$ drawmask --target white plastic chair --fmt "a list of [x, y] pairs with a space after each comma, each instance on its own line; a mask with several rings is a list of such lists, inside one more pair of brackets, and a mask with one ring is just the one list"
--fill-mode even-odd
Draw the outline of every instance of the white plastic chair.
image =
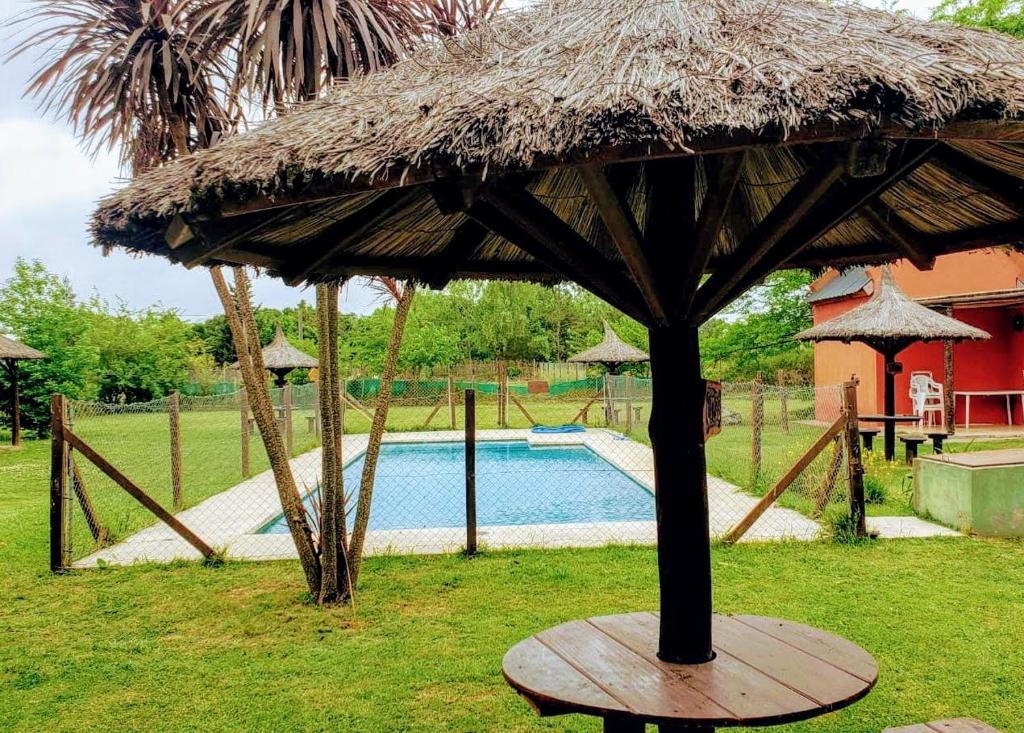
[[[944, 392], [943, 385], [934, 381], [931, 372], [912, 372], [910, 379], [910, 395], [914, 408], [914, 414], [922, 418], [926, 425], [941, 425], [944, 415]], [[934, 414], [935, 422], [931, 421]]]

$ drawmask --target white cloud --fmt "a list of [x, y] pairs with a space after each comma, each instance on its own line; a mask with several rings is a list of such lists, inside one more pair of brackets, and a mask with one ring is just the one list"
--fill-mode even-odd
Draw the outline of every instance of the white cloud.
[[100, 154], [93, 161], [80, 149], [71, 133], [64, 127], [37, 120], [8, 119], [0, 121], [0, 217], [12, 214], [26, 215], [42, 207], [56, 213], [62, 205], [72, 202], [95, 199], [112, 189], [118, 174], [118, 166], [113, 156]]

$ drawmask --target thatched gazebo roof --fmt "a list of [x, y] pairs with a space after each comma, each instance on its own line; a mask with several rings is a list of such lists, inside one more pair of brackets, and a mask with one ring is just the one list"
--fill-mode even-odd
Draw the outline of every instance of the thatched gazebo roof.
[[567, 358], [569, 362], [584, 363], [597, 363], [606, 365], [610, 367], [628, 363], [636, 363], [647, 362], [651, 359], [647, 353], [625, 342], [617, 335], [608, 322], [603, 322], [604, 335], [603, 340], [595, 346]]
[[0, 360], [36, 360], [45, 359], [46, 355], [41, 352], [18, 341], [8, 336], [0, 335]]
[[263, 347], [262, 352], [265, 369], [272, 370], [277, 370], [303, 368], [316, 368], [320, 365], [317, 359], [292, 346], [285, 336], [280, 325], [277, 325], [274, 337], [270, 343]]
[[[640, 228], [647, 216], [644, 189], [657, 179], [659, 160], [675, 161], [679, 172], [700, 153], [692, 200], [708, 200], [725, 223], [708, 236], [707, 267], [744, 278], [751, 232], [777, 241], [766, 215], [790, 195], [813, 214], [824, 190], [835, 181], [836, 142], [869, 139], [842, 151], [847, 200], [790, 233], [787, 256], [771, 265], [791, 267], [876, 263], [902, 255], [925, 267], [936, 254], [1021, 239], [1020, 178], [1024, 173], [1024, 43], [999, 34], [919, 21], [857, 6], [806, 0], [695, 0], [691, 2], [553, 0], [508, 14], [455, 40], [429, 47], [391, 69], [342, 84], [325, 98], [146, 175], [104, 200], [92, 223], [96, 243], [161, 255], [188, 265], [244, 262], [265, 267], [292, 283], [375, 274], [407, 275], [442, 284], [451, 276], [551, 280], [567, 278], [564, 259], [540, 251], [551, 229], [562, 235], [565, 256], [582, 254], [593, 272], [586, 286], [638, 318], [636, 287], [623, 275], [643, 267], [622, 256], [617, 243], [632, 237], [628, 220], [607, 225], [593, 198], [615, 193], [633, 207]], [[727, 212], [718, 211], [721, 195], [707, 180], [732, 180], [736, 195]], [[523, 216], [550, 227], [522, 233], [506, 222]], [[585, 164], [610, 164], [606, 182]], [[722, 303], [703, 303], [705, 316]]]
[[896, 284], [889, 268], [882, 268], [879, 286], [865, 303], [831, 319], [797, 334], [796, 339], [811, 341], [838, 341], [848, 343], [857, 341], [869, 344], [878, 351], [894, 353], [912, 343], [922, 341], [951, 340], [955, 341], [988, 339], [991, 335], [982, 330], [937, 312], [910, 299]]

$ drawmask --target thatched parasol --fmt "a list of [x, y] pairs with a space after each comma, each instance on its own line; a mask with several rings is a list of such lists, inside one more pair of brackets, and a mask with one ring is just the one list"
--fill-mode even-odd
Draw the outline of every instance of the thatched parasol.
[[[317, 359], [292, 346], [286, 338], [280, 325], [278, 325], [274, 336], [270, 343], [262, 348], [263, 359], [266, 370], [275, 375], [275, 382], [278, 387], [283, 387], [288, 374], [296, 368], [316, 368], [320, 365]], [[237, 361], [234, 366], [238, 366]]]
[[457, 276], [575, 281], [648, 326], [655, 385], [650, 430], [654, 450], [661, 592], [659, 656], [676, 663], [711, 659], [711, 578], [698, 326], [777, 268], [876, 263], [903, 257], [924, 268], [939, 254], [999, 243], [1019, 244], [1024, 220], [1024, 43], [994, 33], [923, 22], [853, 5], [802, 0], [620, 0], [557, 0], [509, 14], [375, 75], [356, 79], [272, 122], [142, 176], [103, 202], [93, 219], [96, 243], [157, 254], [187, 265], [241, 263], [262, 267], [296, 283], [378, 274], [414, 277], [438, 286]]
[[16, 446], [20, 445], [20, 412], [19, 373], [18, 362], [22, 360], [38, 360], [46, 358], [45, 354], [22, 343], [10, 337], [0, 335], [0, 361], [8, 375], [10, 383], [10, 404], [12, 432], [12, 445]]
[[645, 352], [621, 340], [607, 321], [603, 321], [604, 337], [600, 343], [568, 358], [568, 362], [581, 363], [596, 363], [605, 366], [609, 373], [614, 373], [623, 365], [629, 363], [642, 363], [650, 361], [650, 356]]
[[[577, 363], [594, 363], [603, 365], [607, 371], [608, 375], [616, 374], [623, 364], [630, 363], [642, 363], [650, 361], [650, 356], [645, 352], [622, 341], [611, 327], [607, 321], [603, 321], [604, 336], [602, 341], [597, 345], [570, 357], [567, 361]], [[611, 387], [611, 380], [605, 378], [603, 391], [605, 419], [608, 425], [616, 423], [615, 417], [614, 402]]]
[[[812, 341], [862, 342], [882, 354], [885, 360], [885, 377], [884, 394], [885, 416], [895, 416], [895, 396], [894, 379], [899, 367], [895, 360], [895, 355], [915, 342], [978, 340], [991, 338], [987, 332], [932, 310], [908, 298], [895, 282], [889, 267], [883, 267], [879, 285], [867, 302], [825, 322], [796, 334], [796, 339]], [[892, 460], [895, 453], [895, 422], [885, 422], [885, 458]]]

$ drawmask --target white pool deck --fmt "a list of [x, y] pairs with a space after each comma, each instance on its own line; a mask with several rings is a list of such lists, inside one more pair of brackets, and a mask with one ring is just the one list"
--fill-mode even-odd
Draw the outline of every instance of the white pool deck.
[[[280, 502], [270, 470], [242, 482], [175, 516], [208, 544], [232, 559], [265, 560], [297, 558], [290, 534], [262, 534], [258, 531], [280, 514]], [[654, 544], [656, 523], [649, 521], [560, 524], [479, 526], [478, 543], [487, 548], [536, 547], [547, 548], [601, 546], [608, 544]], [[477, 441], [527, 440], [531, 445], [585, 445], [653, 492], [653, 455], [651, 449], [603, 428], [567, 434], [535, 434], [526, 429], [478, 431]], [[74, 567], [92, 567], [102, 562], [109, 564], [199, 559], [202, 555], [161, 522], [77, 561]], [[364, 551], [368, 554], [433, 554], [459, 551], [466, 544], [464, 527], [369, 531]], [[743, 538], [744, 542], [787, 539], [808, 540], [818, 537], [821, 528], [816, 522], [795, 511], [774, 506], [768, 509]], [[758, 499], [719, 478], [708, 476], [710, 529], [713, 536], [721, 536], [752, 508]], [[883, 536], [914, 537], [957, 533], [919, 519], [897, 517], [868, 520]], [[320, 449], [313, 450], [290, 461], [300, 490], [317, 485], [320, 473]], [[461, 440], [461, 433], [437, 431], [386, 434], [385, 443], [451, 442]], [[344, 436], [344, 457], [346, 464], [366, 451], [367, 435]]]

